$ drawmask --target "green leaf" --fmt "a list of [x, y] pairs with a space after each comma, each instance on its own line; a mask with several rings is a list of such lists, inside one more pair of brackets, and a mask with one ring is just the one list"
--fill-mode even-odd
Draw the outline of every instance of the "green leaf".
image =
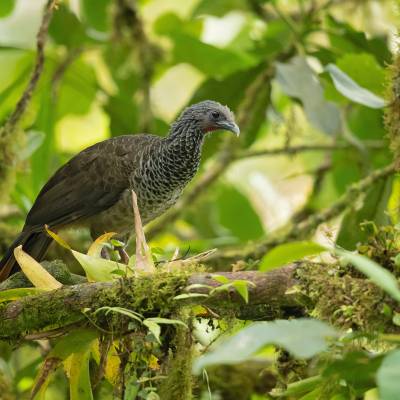
[[19, 288], [4, 290], [0, 291], [0, 302], [11, 301], [16, 300], [22, 297], [28, 296], [32, 296], [40, 294], [44, 292], [45, 292], [45, 290], [33, 287], [28, 287], [26, 288]]
[[213, 274], [212, 277], [212, 279], [220, 283], [224, 284], [232, 282], [227, 278], [227, 277], [223, 275]]
[[238, 52], [226, 49], [219, 48], [205, 43], [193, 36], [180, 32], [176, 32], [169, 34], [173, 40], [174, 46], [172, 52], [174, 63], [187, 63], [191, 64], [208, 76], [213, 77], [222, 78], [237, 71], [247, 69], [253, 66], [257, 63], [257, 59], [246, 53]]
[[321, 245], [314, 242], [302, 241], [298, 242], [285, 243], [274, 248], [264, 256], [260, 263], [259, 270], [264, 271], [278, 267], [279, 267], [294, 261], [298, 261], [305, 257], [319, 254], [322, 252], [327, 251], [327, 248]]
[[277, 320], [273, 322], [261, 322], [255, 323], [241, 330], [237, 333], [214, 347], [213, 350], [201, 356], [195, 361], [193, 369], [195, 374], [199, 374], [205, 367], [218, 364], [235, 364], [243, 362], [252, 358], [265, 346], [269, 344], [273, 344], [282, 347], [291, 353], [297, 358], [306, 359], [311, 357], [323, 351], [327, 348], [327, 338], [337, 336], [335, 329], [320, 321], [309, 319], [299, 319], [295, 320]]
[[175, 300], [180, 300], [192, 298], [208, 297], [208, 295], [207, 294], [195, 293], [186, 293], [188, 294], [183, 294], [175, 296], [174, 299]]
[[336, 105], [325, 100], [323, 89], [317, 76], [308, 64], [304, 57], [298, 56], [286, 63], [277, 63], [277, 70], [276, 79], [286, 94], [301, 100], [308, 119], [315, 127], [325, 133], [332, 135], [337, 134], [341, 129], [341, 123], [339, 111]]
[[70, 374], [69, 378], [70, 386], [70, 400], [93, 400], [92, 388], [91, 387], [90, 376], [89, 363], [91, 356], [91, 350], [89, 349], [82, 352], [75, 353], [71, 356], [70, 365]]
[[25, 160], [29, 158], [42, 144], [44, 141], [45, 137], [45, 133], [40, 131], [31, 130], [27, 132], [26, 137], [27, 142], [26, 144], [21, 150], [18, 155], [20, 159], [21, 160]]
[[82, 58], [79, 58], [72, 62], [61, 79], [57, 104], [57, 118], [60, 119], [64, 116], [70, 114], [74, 114], [83, 115], [88, 113], [95, 98], [97, 91], [97, 82], [96, 75], [93, 68], [88, 63], [84, 62]]
[[0, 3], [0, 18], [4, 18], [10, 15], [13, 11], [16, 3], [15, 0], [1, 0]]
[[333, 379], [338, 381], [341, 379], [345, 380], [356, 392], [358, 396], [362, 396], [364, 392], [374, 387], [375, 387], [375, 375], [382, 362], [382, 356], [378, 355], [373, 355], [366, 352], [357, 351], [345, 354], [340, 358], [332, 361], [324, 370], [322, 375], [326, 380]]
[[152, 318], [148, 318], [143, 321], [143, 324], [145, 321], [149, 322], [153, 322], [159, 324], [167, 324], [180, 325], [186, 328], [188, 328], [188, 327], [184, 322], [180, 320], [170, 319], [158, 317], [154, 317]]
[[93, 281], [97, 282], [104, 281], [109, 281], [115, 279], [114, 271], [117, 269], [123, 271], [125, 275], [129, 275], [130, 270], [127, 267], [127, 265], [119, 263], [118, 262], [97, 257], [93, 257], [76, 251], [75, 250], [71, 250], [72, 253], [77, 260], [85, 271], [87, 277], [89, 281]]
[[98, 336], [98, 332], [94, 330], [88, 329], [77, 329], [66, 335], [57, 340], [55, 345], [52, 351], [50, 352], [48, 357], [54, 357], [59, 359], [64, 360], [72, 354], [77, 353], [84, 352]]
[[337, 249], [335, 252], [346, 262], [350, 263], [356, 268], [366, 275], [370, 280], [398, 301], [400, 301], [400, 290], [395, 276], [378, 264], [372, 260], [362, 255], [349, 252], [349, 251]]
[[180, 325], [186, 328], [188, 328], [186, 324], [183, 321], [164, 318], [155, 317], [153, 318], [148, 318], [144, 320], [143, 321], [143, 325], [145, 325], [153, 335], [157, 341], [157, 342], [161, 344], [160, 338], [161, 328], [158, 324], [169, 324]]
[[360, 104], [373, 108], [383, 108], [385, 104], [384, 99], [376, 95], [370, 91], [360, 86], [346, 74], [342, 71], [334, 64], [328, 64], [325, 69], [328, 71], [332, 79], [336, 89], [343, 95], [353, 101]]
[[152, 321], [144, 320], [143, 323], [143, 325], [145, 325], [153, 335], [159, 344], [161, 344], [160, 338], [161, 328], [158, 324]]
[[366, 53], [348, 53], [338, 59], [335, 63], [339, 69], [364, 88], [378, 95], [383, 95], [386, 79], [384, 67], [380, 66], [373, 55]]
[[112, 0], [81, 0], [81, 7], [82, 17], [85, 23], [95, 30], [101, 32], [107, 32], [110, 27], [110, 20], [108, 17], [108, 11]]
[[246, 11], [249, 7], [248, 2], [244, 0], [217, 0], [219, 1], [211, 0], [201, 0], [197, 5], [194, 10], [192, 14], [193, 18], [200, 16], [207, 15], [211, 15], [219, 17], [223, 16], [227, 13], [233, 10], [241, 10]]
[[369, 236], [368, 232], [359, 225], [367, 221], [371, 221], [378, 225], [384, 225], [389, 223], [389, 218], [386, 212], [387, 206], [392, 190], [393, 177], [378, 181], [366, 192], [363, 203], [361, 208], [357, 210], [351, 209], [345, 213], [336, 241], [336, 244], [349, 250], [354, 250], [357, 244], [365, 242]]
[[245, 280], [236, 280], [232, 282], [232, 285], [236, 290], [239, 294], [244, 300], [247, 305], [249, 297], [248, 292], [248, 285], [251, 283]]
[[95, 315], [96, 314], [104, 310], [106, 314], [113, 312], [118, 313], [124, 315], [141, 323], [142, 323], [143, 316], [140, 314], [134, 311], [125, 308], [119, 307], [111, 307], [106, 306], [99, 308], [95, 311]]
[[64, 4], [60, 3], [57, 10], [54, 14], [50, 23], [49, 30], [49, 34], [56, 43], [72, 48], [76, 47], [80, 47], [86, 42], [87, 38], [84, 27], [83, 26], [75, 14]]
[[259, 217], [248, 198], [233, 186], [227, 185], [220, 185], [221, 189], [217, 198], [216, 203], [219, 223], [242, 242], [246, 242], [250, 240], [254, 240], [259, 238], [265, 233]]
[[396, 400], [399, 398], [400, 388], [400, 350], [394, 350], [387, 355], [384, 359], [377, 373], [377, 377], [376, 378], [379, 391], [379, 396], [380, 400]]

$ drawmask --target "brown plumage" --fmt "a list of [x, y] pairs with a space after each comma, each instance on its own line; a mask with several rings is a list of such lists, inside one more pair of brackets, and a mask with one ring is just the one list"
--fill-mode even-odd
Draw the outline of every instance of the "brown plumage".
[[169, 135], [164, 138], [147, 134], [120, 136], [98, 143], [80, 152], [58, 170], [43, 187], [27, 216], [23, 230], [6, 253], [0, 263], [0, 282], [17, 269], [18, 265], [13, 255], [14, 248], [20, 245], [37, 260], [41, 260], [52, 240], [44, 230], [45, 224], [54, 231], [73, 226], [89, 227], [93, 238], [110, 231], [117, 232], [121, 238], [126, 240], [133, 231], [133, 222], [131, 196], [132, 189], [136, 192], [142, 220], [146, 224], [164, 212], [176, 202], [185, 186], [192, 178], [198, 169], [204, 137], [207, 132], [219, 129], [224, 129], [239, 134], [239, 129], [235, 123], [233, 115], [228, 108], [212, 101], [205, 101], [187, 108], [171, 127]]

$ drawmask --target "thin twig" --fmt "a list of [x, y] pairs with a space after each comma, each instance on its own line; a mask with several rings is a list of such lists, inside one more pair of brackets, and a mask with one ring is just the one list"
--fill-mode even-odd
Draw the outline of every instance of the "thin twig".
[[[277, 148], [258, 150], [254, 150], [244, 151], [240, 153], [236, 156], [236, 159], [240, 159], [247, 158], [263, 156], [288, 155], [294, 155], [298, 153], [306, 152], [319, 151], [330, 151], [341, 150], [354, 149], [354, 146], [348, 143], [333, 143], [331, 144], [303, 145], [287, 146]], [[368, 148], [371, 149], [382, 149], [388, 145], [383, 141], [367, 141], [362, 143]]]
[[4, 127], [0, 132], [0, 136], [5, 137], [10, 136], [14, 131], [18, 123], [24, 114], [31, 99], [38, 82], [43, 71], [45, 58], [44, 51], [50, 22], [55, 8], [57, 4], [57, 0], [48, 0], [47, 4], [46, 4], [42, 20], [37, 35], [37, 43], [36, 45], [37, 49], [36, 60], [32, 74], [27, 86], [16, 105], [15, 109], [6, 122]]

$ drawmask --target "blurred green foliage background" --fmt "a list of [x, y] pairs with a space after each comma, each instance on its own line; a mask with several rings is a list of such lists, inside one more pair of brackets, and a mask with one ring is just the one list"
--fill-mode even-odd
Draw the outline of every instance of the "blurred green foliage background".
[[[23, 122], [26, 133], [20, 144], [15, 165], [19, 173], [12, 191], [12, 205], [3, 205], [4, 220], [20, 224], [41, 187], [58, 166], [84, 147], [109, 137], [128, 133], [149, 132], [165, 135], [171, 122], [187, 104], [204, 99], [214, 99], [228, 105], [239, 115], [243, 135], [239, 151], [289, 147], [293, 145], [348, 144], [346, 149], [321, 151], [266, 157], [246, 157], [232, 163], [216, 184], [207, 188], [195, 207], [187, 207], [176, 222], [157, 237], [155, 245], [190, 245], [196, 250], [229, 244], [238, 244], [259, 238], [289, 221], [294, 216], [302, 216], [328, 205], [342, 193], [348, 184], [390, 160], [386, 146], [370, 149], [368, 141], [381, 141], [385, 137], [381, 109], [354, 102], [337, 89], [326, 66], [333, 64], [361, 86], [377, 96], [384, 95], [385, 65], [391, 61], [395, 15], [394, 7], [391, 1], [274, 1], [243, 0], [235, 1], [156, 0], [140, 1], [83, 0], [61, 2], [50, 25], [45, 69]], [[27, 83], [34, 60], [35, 37], [44, 1], [8, 1], [1, 2], [0, 39], [1, 43], [0, 118], [4, 120], [9, 115]], [[212, 167], [213, 157], [226, 143], [225, 133], [215, 133], [207, 140], [202, 166], [204, 171]]]
[[[176, 246], [195, 253], [214, 247], [235, 246], [240, 249], [246, 243], [264, 238], [289, 223], [297, 223], [329, 206], [343, 194], [349, 185], [390, 162], [392, 158], [386, 136], [383, 118], [387, 67], [398, 44], [395, 34], [398, 14], [396, 1], [386, 0], [70, 0], [60, 2], [50, 25], [44, 71], [20, 127], [24, 134], [16, 135], [18, 146], [12, 164], [16, 177], [2, 196], [5, 200], [0, 206], [2, 250], [19, 229], [39, 190], [55, 170], [77, 152], [98, 141], [121, 134], [147, 132], [166, 135], [170, 124], [186, 105], [205, 99], [213, 99], [228, 105], [235, 112], [242, 131], [240, 142], [233, 143], [228, 133], [216, 132], [206, 142], [199, 178], [187, 188], [187, 193], [222, 160], [224, 165], [214, 184], [202, 186], [192, 201], [168, 224], [163, 225], [152, 238], [151, 245], [172, 253]], [[35, 61], [36, 36], [45, 2], [41, 0], [0, 0], [0, 121], [5, 122], [26, 87]], [[338, 243], [351, 251], [366, 236], [359, 224], [367, 220], [379, 225], [399, 222], [398, 207], [399, 179], [391, 177], [377, 183], [344, 215], [319, 227], [315, 238], [322, 243]], [[35, 369], [40, 361], [39, 350], [23, 348], [13, 356], [16, 385], [21, 396], [31, 387]], [[66, 385], [61, 377], [48, 396], [59, 399]], [[86, 247], [84, 231], [74, 247]], [[264, 399], [251, 392], [246, 398]]]

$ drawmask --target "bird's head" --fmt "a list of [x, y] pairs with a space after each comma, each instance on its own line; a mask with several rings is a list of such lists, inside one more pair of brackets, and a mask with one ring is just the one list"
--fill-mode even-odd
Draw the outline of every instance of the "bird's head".
[[193, 105], [185, 109], [178, 120], [194, 123], [204, 134], [216, 130], [227, 130], [239, 136], [240, 130], [235, 121], [233, 112], [226, 106], [224, 106], [217, 102], [209, 100], [206, 100]]

